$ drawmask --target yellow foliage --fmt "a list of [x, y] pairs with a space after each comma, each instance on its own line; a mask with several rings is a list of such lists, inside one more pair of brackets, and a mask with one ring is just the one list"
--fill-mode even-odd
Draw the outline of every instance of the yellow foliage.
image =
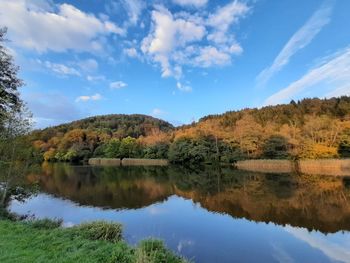
[[54, 160], [56, 154], [56, 150], [54, 148], [50, 148], [49, 150], [44, 153], [43, 157], [45, 161], [49, 161]]
[[301, 153], [301, 158], [315, 159], [330, 158], [334, 158], [338, 157], [337, 147], [332, 147], [315, 143], [317, 144], [314, 144], [304, 145], [304, 147]]

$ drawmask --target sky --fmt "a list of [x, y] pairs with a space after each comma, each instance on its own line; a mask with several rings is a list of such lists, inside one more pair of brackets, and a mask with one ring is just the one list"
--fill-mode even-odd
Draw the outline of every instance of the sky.
[[326, 98], [350, 94], [350, 0], [273, 1], [269, 0], [112, 0], [0, 0], [0, 27], [6, 26], [8, 30], [6, 46], [20, 68], [20, 76], [26, 84], [20, 89], [21, 96], [33, 114], [36, 127], [41, 128], [96, 115], [120, 113], [127, 114], [137, 113], [151, 115], [178, 125], [189, 123], [209, 114], [218, 114], [226, 111], [286, 103], [308, 97]]

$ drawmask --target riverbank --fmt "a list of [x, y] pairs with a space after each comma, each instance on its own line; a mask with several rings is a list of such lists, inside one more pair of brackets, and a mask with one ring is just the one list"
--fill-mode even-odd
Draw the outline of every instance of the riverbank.
[[347, 176], [350, 176], [350, 159], [333, 159], [311, 160], [300, 160], [296, 161], [286, 160], [275, 160], [261, 159], [259, 160], [250, 160], [238, 161], [235, 165], [238, 169], [243, 170], [258, 172], [273, 173], [297, 173], [315, 175]]
[[[165, 248], [162, 242], [157, 240], [149, 240], [143, 241], [136, 247], [131, 247], [122, 240], [113, 237], [118, 237], [120, 233], [114, 232], [116, 223], [111, 225], [99, 222], [104, 226], [92, 224], [92, 227], [81, 226], [69, 228], [63, 228], [56, 225], [56, 223], [48, 220], [30, 221], [12, 221], [5, 219], [0, 219], [0, 262], [6, 263], [19, 262], [83, 262], [87, 263], [98, 262], [148, 263], [165, 262], [180, 263], [185, 261]], [[99, 234], [98, 230], [104, 231]]]

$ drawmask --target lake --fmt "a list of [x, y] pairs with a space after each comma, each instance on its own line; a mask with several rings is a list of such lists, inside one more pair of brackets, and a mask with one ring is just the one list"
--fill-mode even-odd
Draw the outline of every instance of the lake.
[[106, 167], [74, 166], [66, 164], [45, 164], [41, 168], [30, 172], [27, 177], [31, 182], [37, 182], [41, 189], [39, 193], [21, 202], [13, 200], [10, 204], [10, 210], [19, 214], [31, 214], [38, 218], [62, 218], [66, 226], [93, 220], [104, 220], [121, 222], [124, 226], [124, 237], [129, 243], [134, 244], [145, 238], [154, 237], [164, 240], [167, 246], [177, 253], [195, 262], [350, 262], [350, 179], [346, 177], [335, 177], [288, 174], [268, 174], [236, 170], [230, 167], [213, 167], [187, 168], [175, 166], [157, 167]]

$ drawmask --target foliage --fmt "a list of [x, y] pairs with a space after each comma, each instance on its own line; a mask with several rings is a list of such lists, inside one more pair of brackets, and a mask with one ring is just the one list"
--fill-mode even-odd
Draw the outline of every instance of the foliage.
[[350, 156], [350, 128], [346, 128], [341, 135], [339, 144], [338, 149], [338, 153], [341, 157], [345, 157], [349, 158]]
[[232, 162], [236, 160], [237, 156], [236, 149], [229, 144], [215, 138], [211, 136], [202, 136], [196, 139], [183, 137], [176, 140], [170, 145], [168, 156], [170, 161], [174, 163], [199, 163], [204, 162], [208, 163], [223, 162]]
[[19, 68], [14, 64], [13, 59], [9, 52], [4, 45], [7, 28], [0, 28], [0, 130], [7, 113], [10, 111], [18, 110], [21, 103], [19, 96], [18, 89], [23, 85], [22, 81], [17, 76]]
[[346, 157], [350, 156], [350, 97], [327, 99], [306, 99], [288, 104], [264, 107], [260, 109], [246, 109], [239, 111], [233, 111], [218, 115], [212, 115], [203, 118], [198, 122], [182, 126], [175, 129], [169, 124], [163, 121], [142, 115], [110, 115], [93, 117], [71, 123], [33, 132], [28, 138], [32, 143], [36, 151], [36, 156], [40, 156], [49, 161], [83, 161], [91, 157], [124, 158], [167, 158], [174, 163], [210, 163], [223, 162], [230, 163], [242, 159], [254, 159], [265, 158], [278, 159], [323, 158]]
[[317, 144], [307, 143], [309, 144], [305, 144], [303, 149], [300, 153], [300, 157], [306, 159], [314, 159], [333, 158], [337, 158], [338, 156], [337, 148], [336, 147], [332, 147], [321, 144]]
[[21, 184], [26, 173], [27, 168], [35, 158], [33, 158], [32, 148], [30, 142], [28, 142], [24, 136], [30, 130], [30, 124], [29, 117], [24, 107], [19, 108], [21, 109], [11, 110], [5, 114], [5, 118], [3, 120], [3, 130], [0, 134], [0, 180], [3, 184], [3, 185], [0, 197], [0, 206], [4, 206], [9, 199], [11, 192], [15, 192], [17, 186]]
[[268, 159], [286, 159], [288, 156], [288, 142], [286, 138], [282, 136], [278, 135], [274, 135], [268, 138], [263, 146], [263, 156]]
[[103, 150], [103, 156], [109, 158], [120, 158], [120, 147], [121, 143], [119, 139], [112, 138], [107, 144], [106, 144]]
[[143, 156], [144, 158], [153, 159], [167, 159], [168, 157], [169, 144], [167, 143], [161, 142], [149, 146], [144, 149], [143, 152]]

